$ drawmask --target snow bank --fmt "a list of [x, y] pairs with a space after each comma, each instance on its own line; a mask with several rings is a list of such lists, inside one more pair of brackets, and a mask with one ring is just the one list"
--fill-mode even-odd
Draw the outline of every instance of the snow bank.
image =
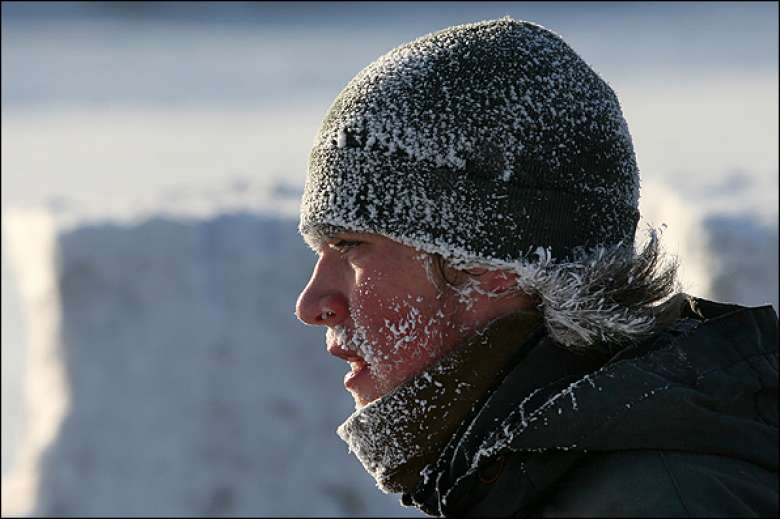
[[704, 233], [707, 238], [707, 250], [711, 251], [711, 286], [710, 293], [717, 299], [753, 306], [771, 303], [777, 313], [778, 307], [778, 233], [777, 218], [772, 222], [767, 222], [757, 219], [750, 214], [744, 213], [735, 215], [721, 214], [709, 215], [703, 219]]
[[[709, 202], [690, 199], [663, 182], [647, 181], [642, 185], [640, 230], [643, 224], [666, 225], [662, 240], [667, 251], [678, 257], [680, 264], [680, 276], [683, 290], [691, 295], [752, 306], [771, 304], [778, 312], [778, 222], [776, 209], [769, 207], [746, 208], [745, 204], [730, 203], [728, 197], [737, 195], [732, 188], [708, 193]], [[742, 199], [761, 199], [761, 194], [738, 193]]]
[[[43, 211], [17, 210], [3, 213], [3, 234], [6, 239], [8, 259], [15, 272], [19, 295], [21, 311], [30, 325], [26, 327], [26, 348], [23, 366], [24, 372], [20, 378], [22, 401], [20, 406], [25, 423], [20, 444], [14, 456], [13, 472], [2, 480], [2, 515], [21, 515], [28, 511], [39, 495], [38, 479], [45, 470], [40, 464], [41, 454], [56, 440], [59, 427], [67, 411], [69, 396], [69, 387], [65, 366], [61, 361], [61, 346], [58, 337], [61, 314], [54, 261], [55, 257], [55, 223], [50, 215]], [[3, 306], [9, 303], [4, 297]]]
[[45, 213], [13, 211], [4, 218], [29, 330], [26, 388], [31, 413], [18, 464], [3, 484], [3, 514], [134, 516], [288, 515], [329, 516], [412, 514], [398, 505], [396, 497], [383, 496], [337, 437], [334, 429], [353, 410], [352, 400], [340, 385], [348, 366], [325, 354], [322, 331], [302, 326], [293, 315], [295, 297], [307, 280], [315, 258], [297, 235], [295, 219], [243, 213], [224, 214], [206, 219], [152, 218], [132, 226], [110, 223], [84, 225], [57, 231]]

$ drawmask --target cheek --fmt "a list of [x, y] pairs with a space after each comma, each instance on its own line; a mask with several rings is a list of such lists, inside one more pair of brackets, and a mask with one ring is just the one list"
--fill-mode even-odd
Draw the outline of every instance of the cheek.
[[353, 318], [356, 327], [372, 346], [375, 365], [391, 369], [394, 365], [418, 358], [430, 358], [436, 356], [449, 327], [435, 293], [428, 294], [402, 293], [397, 290], [380, 293], [382, 287], [377, 285], [365, 285], [357, 289], [353, 314]]

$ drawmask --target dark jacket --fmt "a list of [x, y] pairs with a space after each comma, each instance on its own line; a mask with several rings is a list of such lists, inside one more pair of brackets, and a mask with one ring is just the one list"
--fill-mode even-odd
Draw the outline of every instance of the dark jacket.
[[430, 515], [469, 516], [778, 516], [777, 316], [771, 307], [745, 308], [691, 298], [672, 327], [637, 346], [625, 349], [611, 358], [579, 355], [565, 350], [541, 334], [531, 339], [511, 371], [462, 425], [413, 493], [402, 495], [403, 504], [417, 506]]

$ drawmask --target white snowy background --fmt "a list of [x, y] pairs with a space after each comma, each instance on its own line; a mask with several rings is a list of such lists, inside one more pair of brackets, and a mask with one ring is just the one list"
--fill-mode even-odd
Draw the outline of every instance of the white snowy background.
[[394, 46], [446, 26], [508, 15], [540, 23], [560, 34], [615, 88], [634, 139], [642, 180], [641, 208], [645, 222], [668, 225], [664, 241], [683, 263], [683, 277], [689, 293], [751, 305], [778, 304], [778, 8], [776, 3], [227, 3], [2, 3], [2, 515], [287, 515], [416, 515], [380, 493], [334, 432], [353, 407], [340, 382], [346, 366], [324, 352], [323, 332], [302, 326], [292, 315], [296, 296], [307, 280], [315, 259], [294, 232], [309, 146], [323, 115], [344, 84], [363, 67]]

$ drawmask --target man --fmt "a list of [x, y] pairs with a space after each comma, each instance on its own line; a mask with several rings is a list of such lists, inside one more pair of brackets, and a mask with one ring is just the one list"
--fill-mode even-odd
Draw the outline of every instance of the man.
[[350, 363], [344, 384], [354, 397], [357, 411], [337, 430], [383, 491], [402, 493], [402, 502], [432, 515], [543, 516], [777, 515], [777, 318], [770, 306], [749, 309], [676, 294], [676, 265], [665, 261], [654, 229], [643, 247], [635, 249], [639, 183], [633, 145], [617, 99], [610, 87], [558, 36], [535, 24], [504, 19], [449, 28], [394, 49], [361, 71], [337, 97], [323, 123], [312, 150], [301, 210], [300, 232], [319, 256], [312, 278], [297, 302], [297, 316], [307, 324], [325, 326], [328, 352]]

